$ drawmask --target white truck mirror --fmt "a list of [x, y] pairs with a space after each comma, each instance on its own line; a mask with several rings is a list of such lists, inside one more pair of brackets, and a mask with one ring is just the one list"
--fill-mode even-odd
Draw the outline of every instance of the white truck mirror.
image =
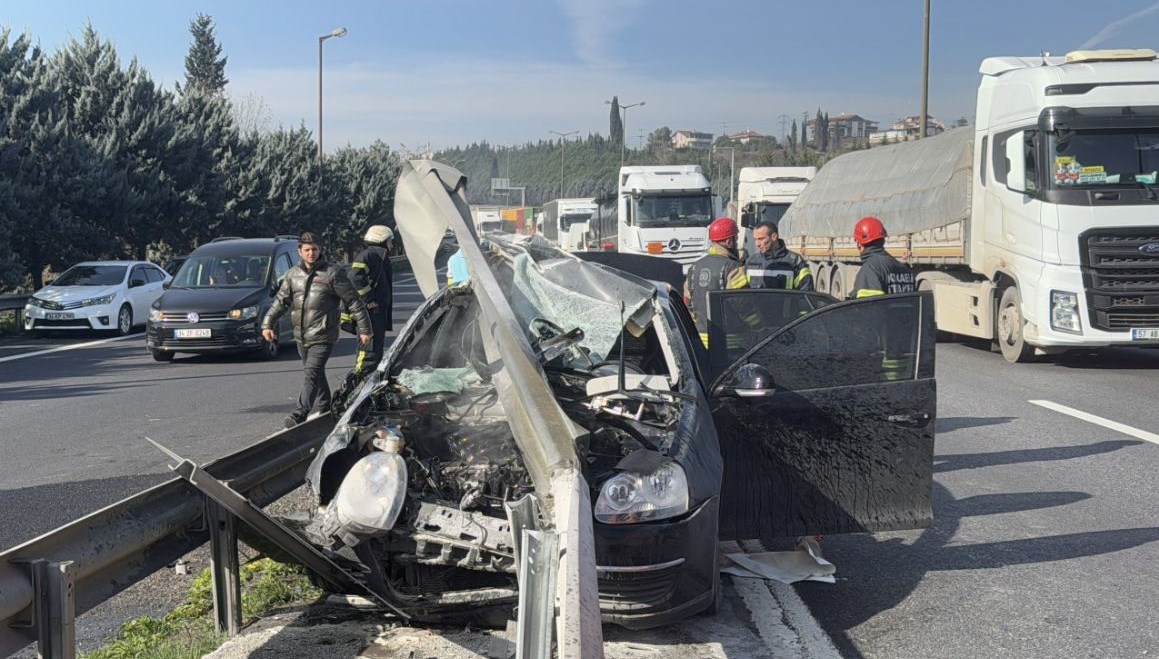
[[1007, 169], [1006, 185], [1009, 190], [1023, 193], [1027, 192], [1026, 180], [1025, 143], [1025, 131], [1020, 131], [1007, 137], [1005, 145], [1005, 150]]

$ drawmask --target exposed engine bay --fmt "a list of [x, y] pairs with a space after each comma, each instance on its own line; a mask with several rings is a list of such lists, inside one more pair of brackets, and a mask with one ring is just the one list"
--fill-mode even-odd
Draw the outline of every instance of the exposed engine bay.
[[[367, 583], [401, 606], [433, 614], [466, 604], [512, 605], [516, 595], [513, 520], [507, 508], [534, 494], [533, 483], [514, 438], [483, 351], [479, 305], [468, 286], [445, 293], [388, 355], [389, 367], [330, 437], [344, 440], [345, 448], [327, 455], [312, 484], [319, 504], [307, 534], [314, 543], [340, 553], [349, 548], [370, 571]], [[527, 324], [528, 339], [541, 362], [556, 401], [580, 430], [577, 451], [595, 504], [601, 486], [627, 463], [662, 464], [684, 405], [682, 394], [670, 391], [670, 369], [658, 334], [651, 325], [635, 335], [625, 331], [619, 351], [606, 360], [584, 347], [582, 327], [564, 329], [539, 317]], [[395, 452], [401, 465], [381, 472], [361, 470], [360, 465], [376, 452]], [[383, 511], [395, 507], [394, 517]]]

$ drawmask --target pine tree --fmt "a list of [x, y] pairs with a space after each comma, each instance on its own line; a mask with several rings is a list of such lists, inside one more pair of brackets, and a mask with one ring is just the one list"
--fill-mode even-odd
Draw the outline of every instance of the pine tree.
[[822, 152], [828, 152], [830, 145], [830, 141], [831, 137], [830, 132], [829, 112], [825, 112], [823, 116], [823, 125], [824, 129], [822, 133]]
[[800, 128], [800, 139], [799, 143], [802, 153], [807, 147], [809, 142], [807, 136], [807, 122], [803, 119]]
[[620, 147], [623, 143], [624, 138], [621, 112], [617, 96], [613, 96], [609, 119], [610, 123], [609, 132], [609, 143], [615, 147]]
[[792, 119], [791, 128], [788, 137], [788, 149], [790, 153], [795, 153], [797, 148], [797, 123], [795, 119]]
[[187, 90], [195, 90], [205, 95], [223, 94], [228, 81], [225, 75], [227, 57], [222, 56], [222, 47], [216, 42], [213, 17], [199, 13], [190, 23], [189, 30], [193, 37], [193, 43], [185, 58], [185, 86]]

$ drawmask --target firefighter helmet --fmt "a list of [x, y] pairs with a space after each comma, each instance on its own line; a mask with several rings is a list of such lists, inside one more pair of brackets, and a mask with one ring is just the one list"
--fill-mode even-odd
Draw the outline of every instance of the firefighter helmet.
[[389, 227], [382, 225], [372, 225], [367, 231], [364, 238], [364, 242], [371, 244], [382, 244], [393, 239], [393, 232]]
[[726, 217], [721, 217], [712, 222], [708, 228], [708, 232], [709, 240], [713, 242], [723, 242], [738, 235], [738, 228], [736, 222], [730, 218]]
[[855, 240], [859, 246], [864, 246], [879, 240], [884, 239], [887, 235], [885, 228], [881, 221], [877, 217], [867, 216], [859, 220], [854, 227], [854, 236]]

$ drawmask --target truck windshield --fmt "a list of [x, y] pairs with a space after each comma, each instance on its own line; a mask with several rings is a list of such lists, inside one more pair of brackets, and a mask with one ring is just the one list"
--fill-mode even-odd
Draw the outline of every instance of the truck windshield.
[[1140, 129], [1088, 130], [1061, 130], [1049, 135], [1049, 164], [1048, 181], [1052, 188], [1071, 188], [1077, 186], [1103, 186], [1144, 184], [1149, 185], [1155, 184], [1159, 170], [1159, 128]]
[[634, 200], [636, 223], [641, 228], [676, 227], [696, 227], [707, 226], [712, 220], [712, 201], [709, 195], [700, 194], [698, 195], [647, 195]]
[[772, 221], [779, 224], [789, 208], [789, 204], [759, 204], [759, 214], [756, 219], [758, 223], [764, 220]]
[[592, 218], [593, 213], [589, 212], [584, 213], [570, 213], [562, 215], [559, 220], [561, 230], [567, 231], [573, 224], [587, 222]]

